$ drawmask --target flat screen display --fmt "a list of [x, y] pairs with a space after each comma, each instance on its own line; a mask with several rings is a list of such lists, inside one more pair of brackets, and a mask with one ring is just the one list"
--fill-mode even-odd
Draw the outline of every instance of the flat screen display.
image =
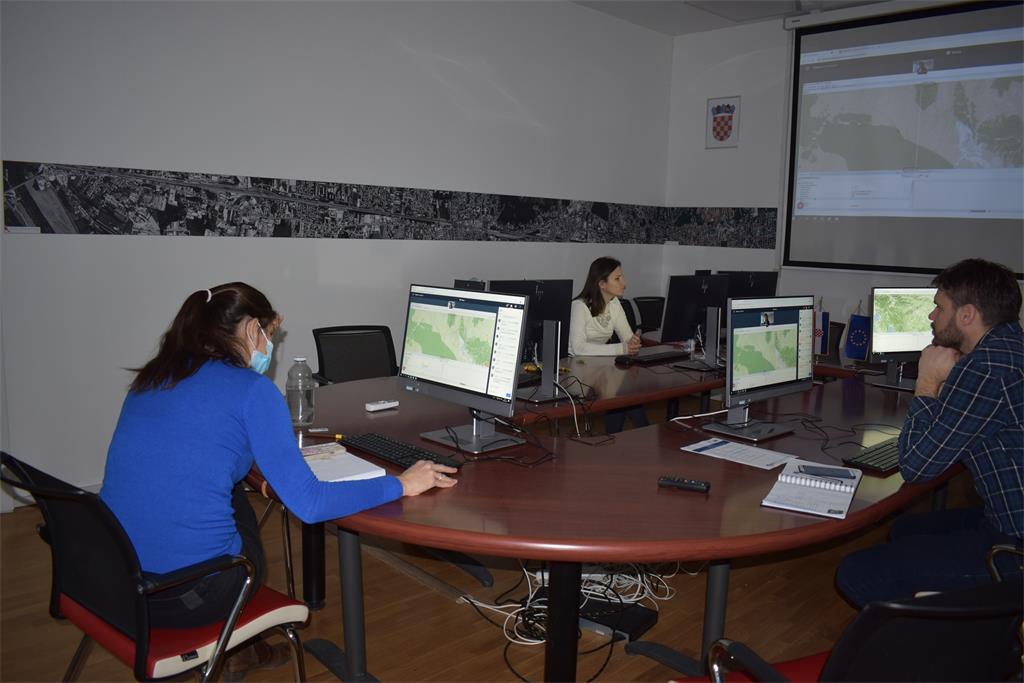
[[[400, 376], [462, 393], [472, 407], [487, 408], [473, 401], [470, 397], [512, 405], [515, 393], [520, 349], [526, 311], [526, 296], [413, 285], [410, 290], [400, 372]], [[446, 399], [460, 401], [457, 394], [437, 394]]]

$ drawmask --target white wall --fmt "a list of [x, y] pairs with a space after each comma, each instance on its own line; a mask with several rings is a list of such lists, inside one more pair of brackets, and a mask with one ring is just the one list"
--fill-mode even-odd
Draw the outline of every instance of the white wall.
[[[650, 204], [663, 203], [672, 39], [570, 3], [83, 2], [2, 2], [2, 103], [0, 155], [4, 159], [230, 173]], [[446, 285], [455, 277], [509, 278], [574, 276], [579, 284], [591, 259], [611, 252], [623, 259], [633, 294], [662, 290], [661, 246], [584, 245], [334, 240], [4, 235], [0, 236], [0, 273], [3, 302], [3, 398], [9, 423], [2, 442], [10, 451], [79, 485], [97, 485], [131, 368], [145, 362], [184, 296], [197, 289], [238, 278], [262, 288], [285, 316], [288, 335], [275, 354], [274, 377], [280, 384], [292, 354], [315, 357], [310, 328], [349, 322], [402, 324], [403, 294], [411, 281]]]

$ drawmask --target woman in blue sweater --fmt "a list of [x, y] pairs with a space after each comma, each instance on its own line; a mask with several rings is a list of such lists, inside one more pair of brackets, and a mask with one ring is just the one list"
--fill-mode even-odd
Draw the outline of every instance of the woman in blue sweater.
[[[317, 481], [299, 452], [284, 397], [264, 374], [269, 365], [273, 347], [271, 340], [283, 320], [260, 291], [239, 281], [192, 293], [185, 301], [163, 338], [157, 355], [136, 372], [109, 447], [101, 495], [130, 536], [145, 572], [163, 573], [224, 554], [244, 554], [255, 563], [260, 581], [265, 565], [255, 516], [240, 482], [255, 463], [287, 508], [308, 524], [341, 517], [409, 495], [417, 495], [433, 487], [453, 487], [452, 469], [422, 460], [400, 475], [359, 481], [330, 483]], [[228, 612], [244, 578], [239, 567], [162, 594], [151, 602], [150, 615], [154, 627], [190, 627], [219, 620]]]

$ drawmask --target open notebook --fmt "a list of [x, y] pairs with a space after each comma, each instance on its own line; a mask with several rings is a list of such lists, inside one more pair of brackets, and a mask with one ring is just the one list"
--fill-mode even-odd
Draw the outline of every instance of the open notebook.
[[383, 476], [387, 473], [384, 469], [348, 452], [343, 445], [336, 443], [326, 443], [306, 446], [301, 449], [303, 456], [316, 477], [322, 481], [332, 482], [368, 479]]
[[862, 475], [861, 471], [856, 469], [830, 466], [794, 459], [787, 462], [774, 485], [761, 503], [765, 506], [841, 519], [845, 518]]

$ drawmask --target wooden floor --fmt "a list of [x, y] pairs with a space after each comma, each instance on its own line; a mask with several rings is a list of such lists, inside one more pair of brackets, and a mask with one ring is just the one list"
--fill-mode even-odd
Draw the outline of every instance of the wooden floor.
[[[503, 657], [506, 641], [501, 631], [451, 595], [408, 577], [381, 550], [392, 551], [462, 591], [487, 602], [514, 586], [521, 575], [515, 562], [482, 558], [495, 575], [495, 587], [486, 590], [451, 565], [424, 556], [420, 551], [370, 537], [364, 539], [364, 575], [369, 671], [381, 681], [517, 681]], [[855, 614], [836, 592], [833, 583], [836, 566], [847, 552], [883, 541], [888, 522], [852, 537], [844, 537], [806, 551], [734, 562], [730, 577], [726, 635], [748, 644], [772, 662], [828, 649]], [[34, 533], [41, 516], [35, 507], [24, 507], [0, 516], [0, 681], [59, 681], [81, 635], [72, 625], [53, 620], [47, 612], [50, 572], [48, 548]], [[659, 622], [643, 639], [662, 642], [692, 655], [699, 649], [706, 576], [699, 563], [683, 567], [697, 576], [680, 573], [669, 581], [677, 592], [671, 601], [660, 603]], [[336, 542], [328, 537], [327, 607], [314, 613], [300, 636], [342, 642]], [[617, 643], [597, 681], [666, 681], [675, 675], [673, 671], [642, 657], [627, 655]], [[81, 681], [132, 681], [131, 669], [98, 648], [86, 664]], [[268, 559], [269, 585], [284, 590], [280, 526], [275, 515], [262, 532]], [[543, 669], [543, 646], [510, 646], [507, 658], [524, 679], [541, 680]], [[578, 659], [578, 680], [589, 680], [601, 669], [609, 650], [603, 647]], [[962, 503], [971, 496], [968, 477], [961, 475], [951, 485], [950, 504]], [[291, 680], [290, 666], [248, 674], [247, 681]], [[329, 681], [335, 678], [308, 654], [306, 660], [309, 681]], [[598, 648], [605, 640], [584, 631], [580, 651]], [[299, 553], [299, 526], [293, 522], [296, 557]], [[260, 512], [264, 501], [254, 494], [253, 505]], [[526, 591], [520, 587], [512, 595], [520, 598]]]

